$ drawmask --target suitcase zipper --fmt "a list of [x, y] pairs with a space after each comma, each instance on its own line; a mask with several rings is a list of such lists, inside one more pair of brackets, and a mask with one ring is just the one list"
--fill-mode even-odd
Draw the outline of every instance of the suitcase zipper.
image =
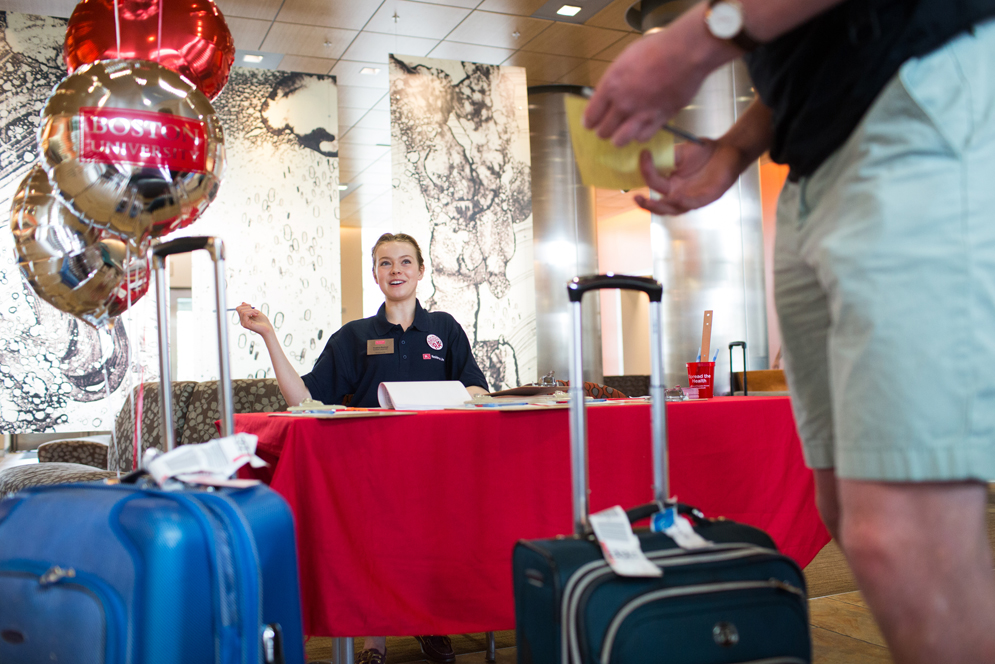
[[126, 654], [120, 627], [128, 624], [123, 604], [116, 590], [100, 577], [90, 573], [76, 571], [73, 567], [64, 568], [34, 561], [16, 560], [0, 565], [0, 575], [14, 575], [37, 579], [39, 585], [45, 587], [60, 586], [75, 587], [94, 597], [103, 610], [106, 633], [105, 640], [105, 663], [125, 662]]
[[[257, 629], [262, 629], [262, 574], [257, 550], [247, 521], [235, 502], [221, 492], [206, 492], [199, 497], [201, 501], [215, 517], [227, 519], [230, 527], [226, 529], [230, 538], [228, 556], [234, 562], [237, 557], [239, 564], [233, 566], [232, 573], [233, 590], [239, 587], [247, 588], [248, 592], [239, 598], [236, 591], [236, 600], [242, 604], [240, 611], [242, 632], [240, 636], [243, 661], [248, 664], [257, 660], [263, 648], [261, 634], [254, 634]], [[250, 575], [249, 570], [255, 570], [251, 584], [238, 584], [235, 580], [236, 571], [240, 575]]]
[[[563, 597], [561, 641], [562, 663], [568, 664], [572, 661], [578, 663], [582, 662], [578, 634], [579, 630], [575, 628], [580, 600], [587, 588], [600, 578], [614, 574], [605, 560], [599, 559], [579, 568], [571, 577], [566, 585]], [[779, 557], [777, 552], [761, 547], [751, 545], [730, 544], [726, 545], [715, 545], [708, 548], [691, 551], [683, 549], [669, 549], [646, 554], [648, 558], [662, 568], [714, 562], [722, 562], [756, 556]]]
[[[770, 579], [766, 581], [741, 581], [706, 584], [656, 590], [640, 596], [623, 605], [611, 622], [606, 633], [601, 655], [601, 664], [609, 664], [614, 641], [622, 622], [637, 609], [654, 601], [692, 595], [760, 589], [773, 589], [793, 593], [804, 600], [805, 593], [798, 588], [777, 579]], [[801, 661], [796, 658], [769, 658], [758, 662]]]

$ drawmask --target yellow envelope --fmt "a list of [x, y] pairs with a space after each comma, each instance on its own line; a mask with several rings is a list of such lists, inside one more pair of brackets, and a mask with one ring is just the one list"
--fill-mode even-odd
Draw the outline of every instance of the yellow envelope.
[[649, 150], [658, 171], [668, 173], [674, 169], [674, 142], [671, 134], [663, 130], [658, 131], [648, 142], [631, 142], [620, 148], [614, 146], [609, 139], [600, 139], [594, 131], [583, 128], [582, 117], [589, 100], [579, 95], [565, 95], [565, 108], [575, 157], [584, 185], [603, 188], [627, 190], [640, 188], [647, 185], [639, 169], [639, 156], [643, 150]]

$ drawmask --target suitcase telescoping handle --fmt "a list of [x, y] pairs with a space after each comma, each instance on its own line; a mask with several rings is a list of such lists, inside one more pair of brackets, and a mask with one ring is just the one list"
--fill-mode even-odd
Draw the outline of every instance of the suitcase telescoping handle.
[[728, 344], [730, 363], [730, 376], [731, 386], [730, 394], [735, 395], [735, 373], [733, 370], [733, 349], [736, 347], [742, 347], [743, 365], [743, 390], [744, 396], [748, 396], [747, 375], [747, 345], [745, 341], [735, 341]]
[[160, 354], [160, 400], [163, 418], [162, 435], [163, 449], [170, 452], [175, 446], [175, 429], [172, 417], [172, 402], [169, 354], [169, 306], [170, 302], [165, 264], [168, 256], [202, 250], [207, 250], [215, 266], [215, 287], [218, 334], [218, 348], [220, 363], [219, 400], [221, 408], [221, 436], [228, 436], [234, 434], [233, 409], [233, 396], [230, 369], [226, 318], [227, 312], [226, 302], [224, 261], [225, 257], [224, 245], [221, 239], [216, 237], [184, 237], [154, 245], [148, 252], [155, 273]]
[[635, 276], [606, 274], [577, 277], [567, 285], [572, 312], [572, 360], [569, 373], [570, 425], [574, 523], [575, 534], [583, 536], [590, 532], [587, 471], [587, 431], [583, 384], [583, 355], [581, 302], [584, 292], [607, 289], [639, 290], [647, 294], [650, 301], [651, 372], [650, 387], [652, 422], [654, 501], [663, 505], [668, 495], [668, 481], [666, 431], [665, 389], [663, 384], [662, 311], [663, 286], [653, 279]]

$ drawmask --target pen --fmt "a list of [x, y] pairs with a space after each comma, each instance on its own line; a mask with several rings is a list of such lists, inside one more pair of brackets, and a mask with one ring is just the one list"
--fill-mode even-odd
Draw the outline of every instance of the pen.
[[[667, 123], [662, 126], [662, 129], [676, 136], [697, 144], [702, 145], [704, 144], [701, 138], [690, 132]], [[581, 89], [581, 95], [588, 99], [594, 94], [594, 88], [586, 86]]]
[[714, 363], [717, 361], [718, 349], [719, 348], [717, 348], [713, 356], [712, 361]]
[[697, 354], [696, 361], [697, 362], [701, 362], [701, 350], [700, 346]]

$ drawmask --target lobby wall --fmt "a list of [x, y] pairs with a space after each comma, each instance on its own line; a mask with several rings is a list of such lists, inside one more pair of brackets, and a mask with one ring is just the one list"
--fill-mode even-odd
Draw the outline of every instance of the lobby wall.
[[390, 62], [393, 201], [394, 230], [410, 233], [422, 244], [426, 262], [426, 277], [419, 288], [419, 297], [426, 309], [448, 311], [462, 324], [471, 342], [475, 357], [493, 390], [536, 380], [535, 299], [532, 241], [531, 178], [525, 69], [394, 55]]
[[[309, 368], [330, 333], [340, 326], [341, 308], [336, 84], [333, 77], [235, 68], [225, 90], [213, 103], [225, 129], [228, 167], [217, 198], [199, 221], [176, 235], [219, 235], [226, 243], [229, 306], [248, 301], [271, 313], [288, 355], [299, 369]], [[0, 207], [5, 215], [0, 226], [0, 433], [107, 430], [134, 384], [159, 378], [153, 292], [137, 302], [111, 333], [101, 332], [39, 300], [23, 280], [16, 263], [8, 212], [14, 191], [37, 158], [36, 134], [39, 114], [52, 89], [66, 74], [61, 55], [66, 19], [0, 12]], [[216, 377], [213, 280], [203, 258], [194, 261], [192, 289], [197, 320], [205, 324], [198, 344], [179, 353], [204, 353], [203, 375], [173, 377], [189, 379]], [[269, 359], [259, 337], [243, 332], [229, 319], [233, 376], [271, 375]]]

